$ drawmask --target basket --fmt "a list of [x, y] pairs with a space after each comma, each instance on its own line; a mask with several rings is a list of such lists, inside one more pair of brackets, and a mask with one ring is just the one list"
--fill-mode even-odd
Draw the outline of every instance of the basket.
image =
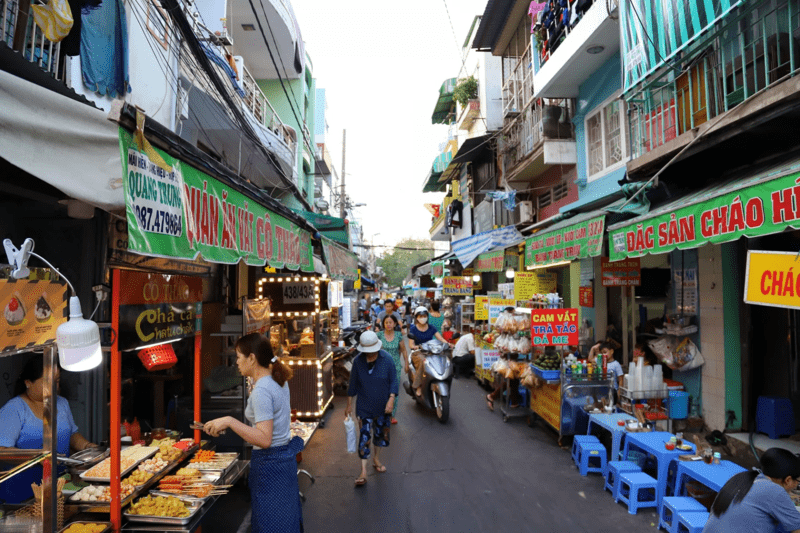
[[145, 368], [149, 371], [153, 371], [164, 370], [173, 367], [178, 361], [177, 356], [171, 344], [168, 343], [146, 348], [138, 352], [138, 356]]
[[539, 377], [544, 380], [548, 381], [559, 380], [561, 372], [560, 369], [550, 370], [545, 370], [538, 367], [534, 365], [531, 365], [535, 375]]

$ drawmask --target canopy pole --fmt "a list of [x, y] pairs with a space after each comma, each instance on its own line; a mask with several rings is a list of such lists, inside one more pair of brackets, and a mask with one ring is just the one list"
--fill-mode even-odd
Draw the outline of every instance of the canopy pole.
[[120, 273], [119, 269], [113, 269], [112, 274], [112, 331], [116, 332], [111, 350], [110, 372], [109, 376], [110, 386], [110, 415], [109, 420], [110, 426], [109, 433], [110, 455], [110, 519], [114, 532], [118, 533], [121, 529], [120, 467], [121, 439], [121, 358], [118, 341], [119, 337]]
[[[201, 422], [201, 382], [202, 378], [201, 373], [201, 352], [202, 338], [201, 333], [198, 329], [195, 334], [194, 341], [194, 421]], [[194, 438], [195, 444], [200, 444], [201, 430], [195, 428], [194, 433]], [[201, 320], [201, 316], [198, 312], [197, 319], [198, 325]], [[177, 413], [177, 405], [176, 410]]]
[[57, 530], [57, 502], [58, 498], [57, 489], [57, 453], [58, 449], [57, 426], [57, 407], [56, 350], [55, 345], [51, 344], [44, 348], [43, 369], [44, 384], [43, 391], [43, 451], [50, 454], [43, 464], [42, 493], [42, 526], [44, 532], [53, 532]]

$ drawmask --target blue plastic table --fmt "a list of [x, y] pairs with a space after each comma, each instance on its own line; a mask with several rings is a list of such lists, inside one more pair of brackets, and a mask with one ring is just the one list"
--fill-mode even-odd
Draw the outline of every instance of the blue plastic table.
[[612, 434], [611, 460], [616, 462], [619, 458], [619, 453], [621, 449], [622, 436], [626, 433], [626, 426], [619, 426], [617, 421], [623, 421], [633, 418], [626, 413], [616, 413], [614, 414], [589, 414], [589, 420], [587, 434], [592, 435], [592, 426], [598, 426], [608, 431]]
[[656, 500], [658, 503], [658, 512], [660, 517], [663, 498], [666, 494], [666, 488], [668, 475], [669, 465], [673, 460], [677, 460], [679, 455], [695, 452], [695, 445], [684, 440], [684, 443], [691, 445], [692, 451], [672, 450], [665, 450], [665, 443], [674, 435], [668, 432], [650, 432], [648, 433], [629, 433], [626, 437], [624, 449], [624, 456], [626, 460], [631, 448], [637, 448], [656, 457], [657, 461], [657, 477]]
[[696, 480], [714, 491], [719, 492], [724, 484], [732, 477], [736, 474], [746, 471], [746, 469], [730, 461], [724, 460], [719, 465], [711, 464], [707, 464], [702, 461], [678, 461], [678, 465], [676, 473], [675, 496], [682, 496], [684, 491], [684, 483], [690, 479]]

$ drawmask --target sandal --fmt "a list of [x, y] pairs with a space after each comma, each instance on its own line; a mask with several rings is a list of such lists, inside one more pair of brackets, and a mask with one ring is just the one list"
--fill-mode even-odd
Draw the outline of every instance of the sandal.
[[380, 465], [380, 466], [374, 463], [373, 462], [373, 467], [376, 471], [380, 473], [384, 473], [386, 472], [386, 468], [385, 465]]
[[487, 406], [491, 412], [492, 411], [494, 410], [494, 402], [488, 394], [486, 397], [487, 402]]
[[398, 422], [396, 418], [392, 418], [391, 420], [391, 424], [394, 425], [398, 424]]
[[367, 481], [367, 479], [362, 477], [360, 477], [355, 480], [355, 487], [360, 487], [366, 485]]

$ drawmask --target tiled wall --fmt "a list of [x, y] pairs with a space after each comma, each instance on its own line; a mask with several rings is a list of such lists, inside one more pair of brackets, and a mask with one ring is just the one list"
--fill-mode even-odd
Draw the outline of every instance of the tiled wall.
[[698, 248], [698, 276], [699, 280], [698, 295], [700, 310], [700, 350], [705, 361], [702, 371], [702, 396], [703, 416], [707, 425], [712, 429], [725, 430], [726, 389], [725, 384], [725, 351], [724, 347], [725, 331], [723, 312], [722, 261], [721, 247], [717, 245], [708, 245]]

